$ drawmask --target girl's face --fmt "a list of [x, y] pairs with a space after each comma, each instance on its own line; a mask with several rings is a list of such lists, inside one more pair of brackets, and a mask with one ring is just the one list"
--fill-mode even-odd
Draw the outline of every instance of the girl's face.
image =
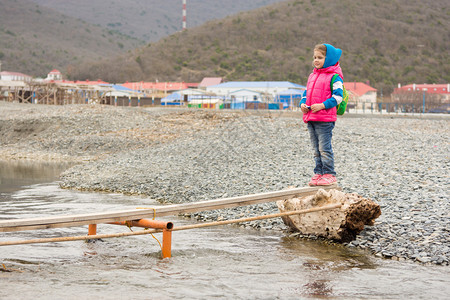
[[314, 52], [313, 63], [315, 68], [319, 69], [323, 67], [325, 60], [325, 56], [321, 51], [315, 50]]

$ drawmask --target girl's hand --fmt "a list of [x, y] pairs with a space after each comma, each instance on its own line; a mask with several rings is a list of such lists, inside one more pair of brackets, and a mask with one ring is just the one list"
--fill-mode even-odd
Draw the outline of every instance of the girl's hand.
[[325, 109], [325, 105], [322, 103], [318, 104], [313, 104], [311, 107], [312, 112], [317, 112], [321, 110]]
[[308, 113], [309, 110], [307, 105], [305, 104], [301, 104], [301, 111], [304, 113]]

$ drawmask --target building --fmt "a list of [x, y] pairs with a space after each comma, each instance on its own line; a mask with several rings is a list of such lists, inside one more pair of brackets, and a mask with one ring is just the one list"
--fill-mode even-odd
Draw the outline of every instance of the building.
[[59, 70], [55, 69], [53, 70], [52, 71], [48, 73], [47, 78], [44, 80], [48, 81], [53, 80], [55, 81], [62, 80], [62, 74]]
[[367, 84], [360, 82], [344, 82], [344, 86], [347, 91], [349, 95], [349, 104], [353, 104], [356, 108], [360, 108], [364, 105], [375, 103], [377, 102], [377, 89], [372, 87]]
[[223, 78], [221, 77], [205, 77], [200, 83], [198, 87], [201, 89], [206, 89], [207, 87], [217, 85], [223, 83]]
[[34, 79], [30, 76], [22, 73], [16, 72], [2, 71], [0, 74], [0, 100], [17, 101], [24, 102], [26, 98], [30, 98], [30, 89], [29, 85], [32, 81]]
[[391, 95], [392, 102], [399, 106], [410, 106], [414, 110], [422, 112], [435, 112], [450, 113], [450, 84], [411, 84], [403, 86], [399, 85]]
[[289, 89], [301, 89], [305, 87], [291, 82], [284, 81], [232, 81], [220, 84], [206, 87], [206, 91], [213, 94], [223, 96], [230, 98], [230, 96], [233, 92], [241, 90], [246, 90], [260, 93], [263, 100], [268, 101], [274, 99], [279, 92]]
[[233, 101], [240, 102], [246, 102], [253, 101], [262, 102], [263, 98], [262, 97], [262, 93], [251, 90], [245, 89], [240, 89], [242, 90], [237, 90], [229, 93], [229, 95]]
[[411, 84], [403, 86], [398, 86], [391, 95], [392, 100], [395, 102], [401, 102], [408, 99], [419, 98], [423, 99], [423, 95], [434, 98], [442, 103], [450, 103], [450, 84], [448, 83], [446, 84]]
[[4, 72], [0, 72], [0, 80], [7, 81], [19, 81], [28, 82], [32, 81], [33, 77], [22, 73], [17, 72], [13, 72], [3, 71]]
[[301, 89], [289, 89], [279, 92], [274, 99], [274, 102], [277, 102], [282, 104], [283, 109], [293, 109], [299, 107], [299, 104], [303, 96], [306, 87], [305, 87]]
[[197, 83], [173, 82], [144, 82], [126, 82], [121, 85], [123, 86], [144, 93], [148, 95], [157, 94], [162, 94], [166, 96], [169, 93], [190, 88], [197, 88], [199, 84]]
[[200, 99], [203, 97], [207, 98], [207, 96], [204, 91], [197, 89], [188, 88], [183, 90], [176, 91], [161, 99], [161, 103], [170, 102], [175, 102], [179, 103], [183, 102], [187, 102], [194, 98], [196, 99]]

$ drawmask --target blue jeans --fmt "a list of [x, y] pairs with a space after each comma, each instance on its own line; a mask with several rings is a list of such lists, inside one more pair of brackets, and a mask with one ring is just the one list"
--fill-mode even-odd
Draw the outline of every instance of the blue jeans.
[[307, 127], [310, 134], [310, 137], [314, 152], [314, 156], [315, 164], [314, 173], [322, 175], [325, 174], [330, 174], [336, 176], [336, 173], [334, 169], [334, 157], [331, 140], [332, 140], [332, 131], [335, 126], [335, 122], [308, 122]]

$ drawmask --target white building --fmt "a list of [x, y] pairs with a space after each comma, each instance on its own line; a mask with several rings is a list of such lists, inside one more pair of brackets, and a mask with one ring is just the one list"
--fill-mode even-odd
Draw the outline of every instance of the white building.
[[235, 91], [228, 93], [231, 98], [231, 100], [234, 100], [238, 102], [242, 102], [257, 101], [261, 102], [263, 100], [262, 97], [261, 93], [246, 89], [243, 89]]
[[344, 82], [344, 85], [349, 94], [349, 103], [354, 104], [356, 108], [362, 108], [362, 106], [369, 103], [373, 104], [377, 103], [377, 89], [374, 88], [364, 83], [360, 82]]
[[21, 73], [17, 72], [13, 72], [3, 71], [4, 72], [0, 72], [0, 80], [5, 81], [21, 81], [28, 82], [32, 80], [32, 77], [28, 75]]
[[306, 88], [300, 85], [285, 81], [231, 81], [224, 83], [220, 84], [206, 87], [206, 91], [213, 94], [230, 98], [231, 93], [242, 90], [257, 92], [261, 94], [263, 98], [271, 97], [272, 99], [280, 92], [291, 88], [298, 89]]
[[47, 78], [45, 79], [46, 81], [57, 80], [62, 80], [62, 74], [59, 70], [56, 69], [52, 70], [52, 71], [48, 73]]

